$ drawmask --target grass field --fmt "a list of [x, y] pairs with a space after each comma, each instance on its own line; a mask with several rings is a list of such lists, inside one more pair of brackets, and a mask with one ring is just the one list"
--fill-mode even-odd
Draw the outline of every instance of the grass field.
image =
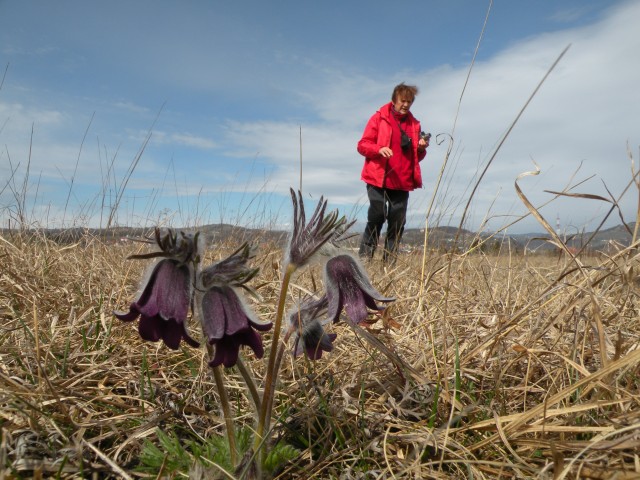
[[[373, 285], [383, 294], [398, 299], [361, 334], [340, 322], [328, 328], [338, 336], [332, 351], [317, 361], [285, 354], [276, 391], [271, 440], [281, 446], [282, 457], [271, 470], [276, 478], [399, 478], [620, 478], [640, 478], [640, 348], [638, 254], [633, 246], [612, 254], [573, 259], [565, 253], [547, 256], [485, 255], [477, 252], [408, 254], [386, 268], [377, 259], [366, 265]], [[177, 351], [139, 339], [135, 325], [114, 319], [111, 311], [126, 309], [149, 262], [125, 260], [127, 256], [147, 249], [142, 244], [112, 245], [90, 235], [73, 244], [58, 244], [37, 233], [22, 232], [0, 238], [0, 478], [235, 478], [229, 471], [224, 419], [205, 349], [183, 346]], [[282, 249], [259, 240], [253, 265], [261, 268], [252, 285], [263, 298], [250, 304], [262, 320], [273, 320], [280, 286]], [[240, 447], [248, 442], [256, 413], [236, 367], [224, 370]], [[304, 291], [316, 291], [323, 282], [320, 267], [315, 265], [293, 279], [286, 305], [290, 306]], [[237, 244], [207, 245], [206, 260], [215, 261], [234, 251]], [[243, 353], [262, 387], [265, 363], [245, 349]], [[266, 351], [270, 348], [271, 331], [263, 335]], [[192, 321], [189, 329], [195, 338], [201, 337]]]

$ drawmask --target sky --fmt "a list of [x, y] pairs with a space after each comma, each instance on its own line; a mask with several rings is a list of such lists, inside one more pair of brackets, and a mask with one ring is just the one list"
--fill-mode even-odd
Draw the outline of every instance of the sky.
[[473, 0], [333, 1], [168, 1], [0, 0], [0, 219], [2, 227], [23, 223], [47, 227], [155, 226], [193, 227], [215, 222], [252, 227], [285, 228], [291, 218], [290, 188], [301, 188], [310, 210], [321, 196], [363, 228], [368, 202], [360, 174], [364, 160], [355, 149], [368, 118], [389, 101], [394, 86], [403, 81], [421, 89], [411, 110], [433, 137], [422, 167], [424, 187], [410, 194], [407, 228], [442, 225], [518, 233], [544, 231], [540, 223], [530, 215], [514, 186], [518, 175], [539, 169], [539, 173], [517, 179], [521, 191], [549, 223], [571, 233], [595, 228], [611, 210], [612, 203], [592, 198], [556, 197], [552, 192], [565, 191], [617, 199], [620, 208], [605, 221], [605, 227], [636, 220], [638, 190], [631, 180], [638, 166], [640, 94], [640, 2], [633, 0]]

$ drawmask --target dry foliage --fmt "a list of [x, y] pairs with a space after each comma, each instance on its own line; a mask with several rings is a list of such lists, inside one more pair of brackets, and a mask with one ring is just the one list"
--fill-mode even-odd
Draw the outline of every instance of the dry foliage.
[[[341, 323], [332, 327], [338, 335], [335, 350], [316, 362], [285, 356], [277, 394], [273, 437], [300, 450], [296, 460], [281, 467], [277, 478], [637, 478], [640, 474], [640, 361], [638, 311], [638, 253], [633, 247], [608, 256], [573, 259], [567, 256], [529, 256], [429, 253], [424, 261], [421, 255], [403, 255], [392, 269], [373, 261], [368, 268], [373, 283], [382, 293], [399, 299], [366, 330], [356, 333]], [[0, 238], [0, 478], [158, 478], [162, 477], [229, 478], [213, 466], [194, 465], [188, 471], [169, 473], [163, 465], [153, 474], [139, 470], [144, 441], [158, 444], [158, 432], [175, 433], [180, 440], [199, 442], [221, 435], [224, 427], [204, 349], [183, 348], [177, 352], [139, 339], [134, 325], [118, 322], [110, 312], [125, 308], [134, 295], [146, 262], [125, 260], [126, 256], [145, 247], [107, 245], [89, 236], [74, 244], [60, 245], [40, 236], [22, 234]], [[252, 305], [263, 319], [273, 318], [278, 290], [280, 250], [266, 243], [259, 246], [255, 263], [262, 271], [254, 283], [264, 301]], [[252, 425], [254, 412], [236, 368], [226, 371], [238, 424]], [[289, 301], [322, 282], [319, 269], [313, 268], [296, 278]], [[235, 245], [211, 245], [206, 254], [213, 260], [235, 249]], [[260, 377], [264, 363], [245, 356]]]

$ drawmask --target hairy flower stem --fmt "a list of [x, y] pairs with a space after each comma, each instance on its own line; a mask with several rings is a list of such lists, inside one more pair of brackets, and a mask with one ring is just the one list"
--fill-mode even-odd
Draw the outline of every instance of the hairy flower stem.
[[250, 395], [255, 407], [256, 412], [261, 412], [261, 399], [252, 372], [244, 362], [243, 363], [242, 357], [239, 357], [236, 365], [244, 380]]
[[264, 447], [264, 436], [266, 423], [268, 417], [270, 420], [270, 410], [273, 400], [277, 376], [276, 363], [279, 342], [279, 338], [285, 306], [288, 288], [291, 278], [297, 267], [293, 263], [288, 263], [284, 273], [279, 298], [269, 357], [265, 380], [265, 389], [263, 394], [262, 401], [256, 434], [254, 441], [254, 451], [258, 453], [259, 462], [260, 466], [266, 456]]
[[[280, 367], [284, 353], [286, 349], [286, 344], [291, 336], [291, 332], [289, 330], [284, 336], [282, 344], [279, 346], [274, 368], [274, 372], [279, 372]], [[266, 416], [264, 424], [269, 426], [271, 422], [271, 418], [274, 396], [272, 395], [265, 400], [269, 402], [266, 408]], [[277, 374], [272, 377], [272, 383], [271, 387], [272, 391], [275, 391], [275, 386], [277, 378]]]
[[[223, 412], [226, 427], [226, 431], [228, 439], [231, 464], [236, 468], [238, 456], [236, 443], [235, 428], [228, 396], [225, 388], [224, 379], [221, 366], [212, 367], [213, 374], [218, 392], [220, 397], [220, 402]], [[212, 348], [209, 344], [207, 346], [208, 351]]]

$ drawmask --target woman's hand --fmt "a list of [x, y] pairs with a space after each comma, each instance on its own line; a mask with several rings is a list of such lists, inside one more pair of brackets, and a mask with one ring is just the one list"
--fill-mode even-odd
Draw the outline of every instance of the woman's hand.
[[391, 148], [387, 147], [383, 147], [379, 149], [379, 154], [384, 158], [389, 158], [393, 156], [393, 152]]
[[429, 139], [424, 140], [426, 139], [422, 137], [421, 137], [418, 143], [418, 149], [421, 150], [426, 150], [426, 149], [429, 145]]

